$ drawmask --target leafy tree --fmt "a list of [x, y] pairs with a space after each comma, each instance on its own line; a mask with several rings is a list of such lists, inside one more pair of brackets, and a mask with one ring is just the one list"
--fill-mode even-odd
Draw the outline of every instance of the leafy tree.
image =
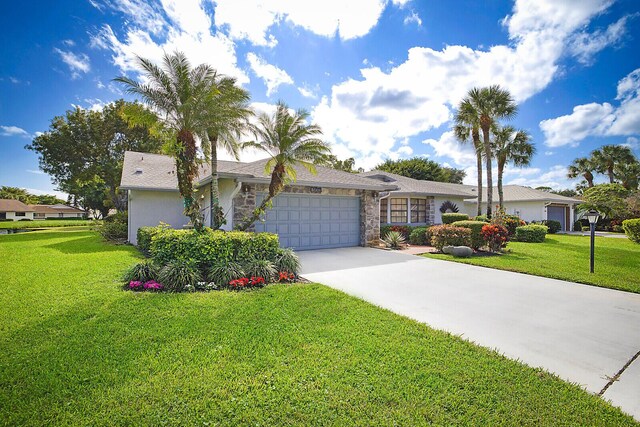
[[499, 199], [499, 206], [502, 211], [504, 208], [503, 183], [503, 178], [504, 168], [507, 163], [513, 163], [516, 167], [521, 167], [529, 165], [536, 150], [534, 145], [530, 143], [531, 137], [524, 131], [520, 130], [516, 131], [512, 126], [505, 126], [503, 127], [494, 129], [494, 139], [492, 148], [497, 161], [497, 183]]
[[582, 157], [575, 159], [569, 167], [567, 176], [571, 179], [577, 178], [578, 176], [582, 176], [586, 182], [588, 187], [594, 187], [594, 177], [593, 173], [596, 168], [595, 167], [591, 159]]
[[636, 160], [637, 161], [626, 163], [619, 163], [614, 166], [614, 173], [618, 181], [626, 188], [630, 190], [634, 190], [638, 188], [640, 181], [640, 162]]
[[47, 194], [43, 195], [33, 195], [33, 200], [35, 201], [31, 204], [50, 205], [61, 204], [65, 204], [65, 201], [61, 199], [54, 195], [50, 195]]
[[625, 219], [629, 214], [629, 207], [626, 198], [630, 196], [630, 192], [620, 184], [614, 183], [612, 184], [602, 184], [596, 185], [585, 190], [582, 197], [584, 202], [577, 207], [581, 211], [595, 209], [605, 217], [612, 219]]
[[73, 195], [80, 196], [81, 183], [93, 181], [96, 176], [100, 178], [108, 194], [102, 199], [107, 201], [107, 206], [114, 206], [118, 211], [126, 210], [126, 199], [118, 190], [122, 172], [122, 165], [125, 151], [159, 152], [162, 142], [151, 135], [146, 127], [140, 126], [131, 127], [121, 113], [129, 103], [123, 100], [119, 100], [104, 107], [102, 111], [93, 111], [77, 108], [67, 111], [64, 116], [58, 116], [53, 119], [48, 131], [34, 139], [26, 148], [38, 153], [40, 169], [52, 176], [54, 182], [61, 190]]
[[334, 155], [329, 155], [327, 158], [327, 162], [330, 167], [334, 169], [339, 170], [346, 172], [353, 173], [357, 173], [364, 172], [364, 168], [355, 168], [355, 158], [351, 157], [344, 160], [340, 160]]
[[463, 99], [458, 107], [458, 110], [455, 116], [455, 120], [454, 133], [457, 140], [464, 144], [468, 143], [470, 139], [473, 145], [476, 156], [477, 163], [476, 167], [477, 171], [477, 216], [482, 215], [482, 202], [483, 196], [482, 192], [483, 182], [482, 174], [483, 170], [482, 159], [484, 151], [483, 145], [480, 139], [480, 124], [477, 112], [469, 99]]
[[207, 132], [208, 138], [202, 141], [203, 151], [211, 166], [212, 181], [210, 187], [210, 227], [217, 230], [225, 223], [224, 213], [220, 207], [217, 166], [217, 151], [219, 147], [228, 151], [238, 160], [239, 146], [239, 140], [243, 133], [249, 127], [249, 118], [254, 115], [248, 104], [250, 99], [249, 92], [237, 86], [234, 78], [222, 76], [216, 76], [214, 89], [215, 93], [208, 108], [210, 113], [209, 122]]
[[478, 123], [483, 135], [483, 145], [485, 160], [485, 165], [487, 180], [487, 217], [491, 218], [492, 214], [493, 194], [492, 160], [494, 155], [490, 141], [491, 129], [497, 125], [499, 119], [508, 119], [514, 116], [517, 112], [517, 106], [508, 90], [503, 89], [498, 85], [481, 88], [472, 88], [462, 102], [469, 104], [469, 113], [473, 113], [477, 118], [476, 122]]
[[16, 187], [2, 186], [0, 189], [0, 199], [14, 199], [26, 204], [32, 204], [34, 199], [33, 198], [34, 196], [30, 194], [24, 189]]
[[173, 137], [173, 143], [168, 147], [171, 155], [175, 157], [179, 190], [184, 202], [184, 212], [196, 230], [201, 230], [204, 225], [199, 203], [195, 196], [194, 181], [197, 176], [200, 160], [197, 154], [197, 140], [208, 141], [212, 115], [210, 108], [218, 92], [216, 84], [216, 72], [210, 65], [202, 64], [193, 68], [186, 56], [181, 51], [163, 55], [162, 67], [153, 64], [150, 60], [138, 57], [138, 63], [145, 73], [145, 80], [141, 83], [125, 76], [114, 79], [125, 86], [128, 93], [139, 95], [152, 110], [157, 112], [158, 120]]
[[616, 183], [616, 170], [617, 166], [637, 163], [637, 160], [629, 148], [619, 145], [606, 145], [594, 150], [591, 154], [591, 159], [596, 171], [599, 173], [607, 175], [610, 183]]
[[534, 188], [536, 189], [536, 190], [548, 192], [553, 192], [553, 191], [552, 187], [546, 186], [539, 186]]
[[268, 193], [258, 208], [254, 210], [253, 215], [242, 222], [237, 228], [241, 230], [247, 230], [271, 205], [271, 200], [280, 193], [288, 182], [296, 180], [295, 165], [301, 165], [314, 174], [316, 173], [315, 164], [326, 163], [330, 150], [329, 146], [317, 137], [323, 133], [317, 125], [305, 123], [310, 114], [304, 110], [299, 110], [294, 113], [290, 113], [287, 105], [279, 101], [274, 115], [263, 114], [259, 116], [257, 125], [251, 125], [251, 132], [256, 136], [256, 141], [244, 143], [243, 147], [251, 147], [263, 151], [268, 154], [270, 158], [265, 164], [265, 173], [271, 175], [271, 179]]
[[550, 192], [554, 194], [556, 194], [567, 197], [574, 197], [578, 194], [576, 190], [572, 189], [564, 189], [560, 190], [551, 190]]
[[420, 157], [409, 158], [411, 159], [388, 160], [376, 166], [375, 169], [419, 180], [425, 180], [443, 182], [461, 183], [466, 174], [465, 171], [442, 166], [431, 160]]

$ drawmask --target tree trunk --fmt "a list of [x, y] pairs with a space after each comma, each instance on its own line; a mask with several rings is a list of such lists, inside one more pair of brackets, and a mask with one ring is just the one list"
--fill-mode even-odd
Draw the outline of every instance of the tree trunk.
[[182, 149], [177, 153], [176, 160], [176, 165], [179, 191], [184, 201], [184, 212], [185, 216], [189, 217], [192, 225], [198, 231], [203, 228], [203, 220], [199, 202], [195, 199], [194, 194], [193, 182], [197, 175], [198, 169], [196, 161], [197, 149], [193, 135], [190, 131], [183, 129], [177, 135], [178, 146]]
[[224, 222], [224, 218], [222, 210], [219, 203], [219, 193], [217, 159], [217, 147], [218, 137], [216, 136], [210, 141], [211, 147], [211, 171], [212, 181], [210, 187], [210, 227], [215, 230], [220, 229]]
[[489, 219], [491, 219], [492, 215], [493, 191], [492, 170], [492, 154], [490, 144], [490, 120], [486, 118], [484, 120], [481, 118], [482, 123], [481, 124], [484, 140], [484, 146], [486, 166], [487, 186], [487, 207], [486, 214]]
[[482, 183], [482, 149], [480, 141], [479, 132], [477, 128], [472, 128], [472, 136], [477, 159], [477, 216], [482, 215], [482, 202], [483, 198], [482, 191], [483, 186]]
[[614, 172], [612, 168], [611, 168], [607, 170], [607, 173], [609, 177], [610, 181], [611, 184], [615, 183], [615, 179]]
[[503, 196], [503, 172], [505, 164], [499, 160], [498, 161], [498, 167], [497, 172], [498, 174], [497, 179], [497, 183], [499, 199], [499, 207], [501, 211], [504, 211]]
[[585, 172], [587, 173], [583, 174], [584, 177], [587, 182], [589, 188], [594, 186], [593, 179], [593, 174], [590, 172]]
[[269, 192], [259, 207], [254, 210], [252, 216], [244, 220], [236, 229], [240, 231], [246, 231], [252, 224], [256, 222], [269, 206], [272, 199], [280, 193], [284, 187], [284, 181], [285, 169], [284, 165], [277, 164], [275, 167], [271, 177], [271, 181], [269, 187]]

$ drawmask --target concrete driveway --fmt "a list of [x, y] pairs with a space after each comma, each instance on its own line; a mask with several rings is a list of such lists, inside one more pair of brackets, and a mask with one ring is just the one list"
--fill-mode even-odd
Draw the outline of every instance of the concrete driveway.
[[[438, 329], [447, 331], [535, 367], [541, 367], [567, 380], [581, 385], [592, 393], [602, 393], [604, 397], [640, 421], [640, 295], [562, 281], [368, 248], [342, 248], [299, 252], [303, 276], [312, 281], [322, 283]], [[617, 381], [609, 381], [621, 372]]]

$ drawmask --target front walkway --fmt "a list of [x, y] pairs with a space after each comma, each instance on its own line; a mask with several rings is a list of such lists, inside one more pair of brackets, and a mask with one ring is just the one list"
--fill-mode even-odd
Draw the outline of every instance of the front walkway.
[[[344, 248], [299, 252], [303, 276], [312, 281], [322, 283], [438, 329], [442, 329], [536, 367], [541, 367], [586, 388], [590, 392], [599, 393], [608, 385], [604, 397], [640, 420], [640, 334], [640, 295], [557, 280], [368, 248]], [[609, 382], [624, 366], [628, 365], [617, 381]]]

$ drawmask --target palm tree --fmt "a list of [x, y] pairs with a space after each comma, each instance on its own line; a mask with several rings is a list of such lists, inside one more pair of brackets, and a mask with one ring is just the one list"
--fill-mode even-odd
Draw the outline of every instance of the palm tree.
[[615, 183], [616, 176], [615, 171], [616, 165], [631, 164], [637, 161], [631, 150], [627, 147], [616, 145], [606, 145], [594, 150], [591, 154], [591, 158], [597, 172], [608, 176], [611, 183]]
[[162, 67], [157, 66], [147, 59], [137, 57], [139, 65], [145, 72], [145, 82], [141, 83], [127, 77], [119, 77], [114, 80], [125, 85], [128, 93], [139, 95], [143, 100], [157, 115], [159, 120], [173, 136], [173, 143], [170, 150], [175, 158], [179, 190], [184, 202], [184, 212], [196, 230], [203, 229], [203, 218], [198, 201], [194, 196], [193, 182], [198, 174], [197, 140], [204, 141], [208, 139], [208, 131], [210, 124], [210, 107], [213, 99], [217, 93], [214, 69], [208, 65], [202, 64], [193, 68], [184, 54], [180, 52], [163, 55]]
[[483, 197], [482, 192], [482, 164], [483, 148], [479, 133], [479, 124], [478, 117], [471, 103], [467, 100], [463, 100], [459, 106], [455, 118], [456, 125], [454, 127], [454, 133], [457, 140], [464, 144], [468, 142], [470, 136], [475, 150], [477, 161], [477, 216], [482, 215], [482, 201]]
[[521, 129], [517, 131], [511, 126], [505, 126], [501, 128], [494, 129], [493, 151], [497, 161], [497, 183], [499, 199], [499, 204], [501, 211], [504, 207], [503, 186], [503, 176], [504, 168], [507, 163], [512, 163], [516, 166], [520, 167], [529, 165], [536, 150], [534, 145], [530, 143], [531, 138], [529, 134]]
[[579, 176], [583, 177], [587, 183], [588, 188], [594, 186], [593, 178], [594, 180], [593, 172], [595, 168], [590, 158], [581, 157], [583, 158], [576, 158], [568, 168], [568, 172], [567, 177], [571, 179], [577, 178]]
[[305, 123], [310, 114], [304, 110], [299, 110], [291, 114], [286, 104], [280, 101], [277, 105], [274, 115], [261, 114], [258, 119], [258, 124], [249, 126], [257, 141], [244, 143], [242, 148], [251, 147], [263, 151], [268, 154], [270, 158], [265, 164], [265, 173], [271, 175], [271, 179], [268, 193], [258, 208], [254, 210], [253, 215], [242, 222], [237, 228], [241, 230], [246, 230], [258, 219], [271, 204], [271, 200], [280, 193], [288, 182], [296, 180], [295, 165], [301, 165], [314, 174], [317, 173], [314, 164], [321, 164], [325, 163], [330, 152], [329, 146], [323, 141], [316, 137], [323, 133], [317, 125]]
[[209, 110], [211, 114], [207, 130], [208, 139], [203, 140], [202, 147], [206, 159], [210, 162], [212, 181], [210, 187], [210, 227], [217, 230], [225, 223], [224, 214], [220, 206], [218, 181], [217, 152], [218, 148], [223, 148], [239, 160], [239, 140], [249, 125], [249, 118], [253, 116], [253, 112], [249, 106], [250, 95], [248, 91], [237, 86], [235, 78], [220, 76], [216, 81], [215, 95], [212, 99], [212, 104]]
[[616, 164], [614, 171], [617, 178], [624, 187], [629, 190], [637, 190], [640, 182], [640, 163], [636, 160], [632, 163]]
[[478, 123], [483, 135], [483, 146], [486, 165], [487, 185], [487, 217], [492, 217], [493, 190], [492, 165], [493, 155], [490, 140], [491, 128], [496, 125], [499, 119], [508, 119], [514, 116], [517, 112], [517, 106], [508, 90], [502, 89], [498, 84], [483, 88], [472, 88], [462, 102], [468, 102], [470, 106], [470, 112], [476, 115]]

